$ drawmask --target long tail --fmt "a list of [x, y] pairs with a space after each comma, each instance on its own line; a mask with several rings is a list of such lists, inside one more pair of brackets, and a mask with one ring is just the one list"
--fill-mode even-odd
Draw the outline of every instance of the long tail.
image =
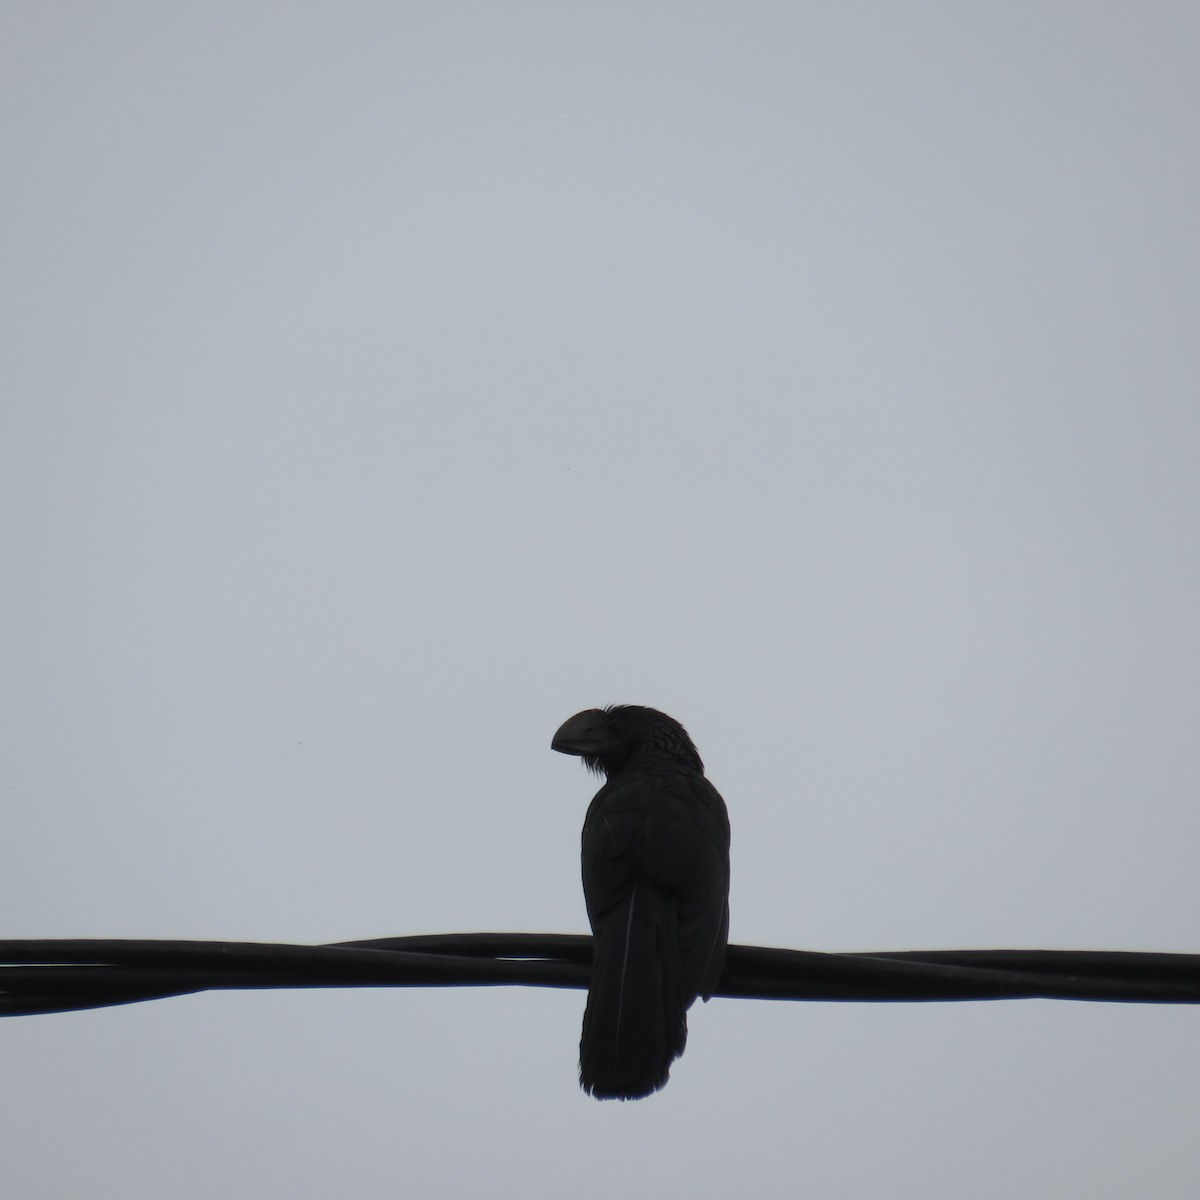
[[592, 974], [583, 1023], [580, 1052], [580, 1081], [585, 1091], [597, 1098], [635, 1099], [648, 1095], [666, 1085], [672, 1061], [683, 1053], [687, 1036], [686, 1013], [679, 981], [678, 943], [675, 904], [655, 888], [635, 887], [627, 899], [607, 913], [596, 930]]

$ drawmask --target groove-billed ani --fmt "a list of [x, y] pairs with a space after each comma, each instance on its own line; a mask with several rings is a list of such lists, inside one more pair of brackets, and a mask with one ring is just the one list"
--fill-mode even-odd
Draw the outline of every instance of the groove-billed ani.
[[582, 871], [586, 905], [594, 937], [594, 958], [580, 1046], [580, 1080], [585, 1091], [598, 1098], [636, 1099], [665, 1086], [672, 1061], [683, 1053], [687, 1037], [686, 1012], [697, 997], [710, 998], [722, 976], [727, 941], [730, 827], [723, 799], [703, 775], [703, 764], [685, 729], [668, 715], [650, 708], [626, 705], [582, 711], [565, 722], [553, 737], [552, 749], [581, 757], [588, 768], [608, 778], [589, 806], [582, 833]]

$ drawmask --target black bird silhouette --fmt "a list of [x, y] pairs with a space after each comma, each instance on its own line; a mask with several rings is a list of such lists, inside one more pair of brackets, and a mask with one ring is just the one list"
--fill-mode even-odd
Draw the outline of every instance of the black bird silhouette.
[[580, 1045], [580, 1081], [585, 1091], [597, 1098], [637, 1099], [665, 1086], [672, 1061], [683, 1053], [687, 1035], [686, 1012], [698, 996], [707, 1000], [721, 981], [727, 944], [730, 828], [725, 803], [703, 773], [703, 764], [687, 732], [676, 720], [650, 707], [621, 705], [583, 711], [563, 723], [552, 739], [553, 750], [581, 757], [589, 769], [608, 777], [588, 808], [582, 832], [582, 875], [587, 910], [594, 937], [594, 958]]

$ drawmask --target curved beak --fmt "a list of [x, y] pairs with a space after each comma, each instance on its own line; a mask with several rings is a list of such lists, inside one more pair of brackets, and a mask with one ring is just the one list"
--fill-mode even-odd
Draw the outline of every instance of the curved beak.
[[551, 744], [552, 750], [565, 754], [584, 757], [595, 756], [602, 752], [606, 744], [605, 714], [600, 710], [593, 709], [577, 713], [561, 725], [554, 735]]

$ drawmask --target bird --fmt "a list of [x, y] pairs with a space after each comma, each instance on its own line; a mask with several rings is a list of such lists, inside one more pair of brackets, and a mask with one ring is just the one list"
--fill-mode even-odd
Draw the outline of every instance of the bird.
[[584, 710], [567, 719], [552, 737], [552, 750], [580, 757], [591, 772], [607, 777], [587, 809], [581, 841], [583, 891], [593, 938], [593, 960], [580, 1044], [579, 1082], [586, 1093], [598, 1099], [639, 1100], [666, 1085], [672, 1062], [684, 1052], [687, 1035], [686, 1012], [698, 997], [709, 1000], [723, 976], [729, 924], [730, 828], [725, 802], [705, 776], [702, 759], [682, 724], [659, 710], [634, 704]]

